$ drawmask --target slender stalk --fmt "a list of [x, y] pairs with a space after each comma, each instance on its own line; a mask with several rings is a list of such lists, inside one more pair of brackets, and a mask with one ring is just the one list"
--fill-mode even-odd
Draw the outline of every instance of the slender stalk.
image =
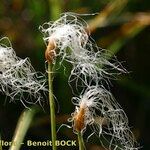
[[32, 110], [26, 110], [22, 113], [20, 117], [16, 128], [15, 133], [12, 140], [12, 144], [10, 148], [8, 149], [11, 150], [19, 150], [22, 144], [24, 144], [23, 141], [26, 133], [29, 127], [33, 117], [35, 113], [35, 110], [31, 109]]
[[[55, 113], [54, 101], [53, 94], [53, 87], [52, 83], [53, 83], [52, 71], [52, 67], [51, 63], [48, 63], [48, 74], [49, 90], [49, 97], [50, 111], [51, 127], [52, 144], [52, 149], [54, 150], [58, 149], [57, 148], [55, 144], [56, 138], [56, 128]], [[58, 18], [61, 13], [61, 6], [62, 2], [59, 0], [49, 0], [49, 7], [51, 20], [55, 20], [58, 19]]]
[[55, 144], [56, 138], [56, 129], [55, 114], [55, 108], [54, 104], [53, 91], [53, 87], [52, 83], [53, 83], [52, 71], [52, 67], [50, 63], [48, 63], [48, 75], [49, 89], [49, 97], [50, 111], [51, 126], [52, 145], [53, 150], [56, 150], [57, 148]]
[[[0, 143], [0, 150], [2, 150], [2, 147], [1, 142]], [[1, 141], [1, 133], [0, 135], [0, 141]]]
[[84, 150], [85, 148], [84, 142], [83, 139], [81, 132], [78, 132], [78, 140], [79, 146], [79, 150]]

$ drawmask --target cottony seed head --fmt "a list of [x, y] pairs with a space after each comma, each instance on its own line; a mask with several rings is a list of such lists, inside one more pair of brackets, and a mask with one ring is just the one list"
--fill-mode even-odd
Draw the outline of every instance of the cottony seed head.
[[30, 60], [28, 58], [22, 59], [16, 56], [16, 54], [14, 50], [11, 46], [7, 46], [1, 41], [4, 40], [10, 42], [8, 38], [2, 38], [0, 41], [0, 91], [6, 95], [6, 96], [10, 97], [11, 101], [20, 101], [26, 107], [31, 104], [37, 103], [41, 104], [43, 97], [44, 94], [47, 90], [45, 86], [46, 80], [45, 76], [42, 73], [36, 72], [31, 64]]

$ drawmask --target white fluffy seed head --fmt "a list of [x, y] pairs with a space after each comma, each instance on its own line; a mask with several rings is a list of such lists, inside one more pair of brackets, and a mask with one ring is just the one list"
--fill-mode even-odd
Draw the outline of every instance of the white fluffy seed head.
[[[73, 80], [74, 81], [79, 85], [79, 80], [82, 80], [82, 84], [86, 87], [89, 83], [94, 81], [95, 85], [103, 80], [106, 82], [111, 78], [116, 78], [116, 75], [121, 73], [125, 73], [127, 71], [122, 67], [121, 62], [120, 64], [114, 56], [109, 62], [108, 58], [110, 54], [111, 55], [108, 51], [98, 47], [91, 38], [89, 38], [88, 30], [88, 26], [86, 22], [76, 15], [71, 13], [64, 13], [59, 19], [53, 22], [44, 23], [43, 26], [40, 26], [40, 30], [43, 32], [44, 36], [44, 41], [48, 44], [51, 40], [55, 41], [56, 49], [56, 57], [60, 55], [60, 65], [64, 59], [65, 60], [69, 62], [73, 65], [73, 67], [69, 80], [70, 85], [71, 85]], [[52, 62], [55, 63], [55, 61]]]
[[79, 19], [80, 18], [76, 16], [71, 13], [64, 13], [66, 14], [61, 14], [63, 15], [59, 19], [54, 22], [52, 22], [44, 23], [41, 27], [40, 25], [40, 29], [44, 35], [44, 40], [47, 44], [51, 38], [52, 39], [54, 40], [59, 51], [58, 53], [57, 51], [57, 56], [61, 56], [61, 59], [65, 59], [69, 61], [72, 61], [71, 58], [74, 59], [78, 59], [79, 56], [80, 58], [82, 54], [84, 49], [82, 48], [86, 47], [86, 46], [88, 39], [88, 34], [86, 30], [87, 26], [87, 25], [83, 20]]
[[[129, 150], [133, 149], [137, 150], [139, 148], [135, 148], [135, 141], [132, 133], [128, 125], [128, 120], [126, 115], [122, 109], [119, 105], [114, 99], [110, 92], [105, 89], [101, 87], [92, 86], [87, 88], [83, 94], [79, 97], [75, 97], [72, 99], [73, 103], [76, 107], [76, 111], [72, 114], [73, 118], [72, 117], [73, 126], [74, 128], [75, 120], [74, 116], [77, 116], [78, 113], [80, 113], [81, 108], [85, 108], [84, 119], [84, 127], [82, 131], [83, 133], [88, 125], [89, 125], [94, 133], [100, 138], [106, 139], [105, 135], [106, 136], [109, 136], [111, 140], [105, 141], [101, 140], [101, 142], [103, 146], [108, 148], [108, 143], [110, 149], [115, 148], [115, 146], [122, 150]], [[108, 142], [106, 145], [103, 143]]]
[[47, 90], [45, 86], [46, 80], [45, 76], [43, 74], [36, 72], [35, 71], [31, 64], [30, 60], [28, 58], [24, 59], [17, 57], [15, 52], [11, 46], [7, 46], [1, 42], [3, 41], [1, 40], [5, 40], [9, 42], [9, 39], [7, 38], [2, 38], [0, 41], [1, 41], [0, 46], [0, 87], [1, 85], [0, 91], [4, 93], [5, 95], [10, 97], [11, 99], [11, 101], [21, 101], [26, 108], [28, 104], [37, 103], [39, 102], [41, 105], [41, 103], [43, 96], [42, 96]]

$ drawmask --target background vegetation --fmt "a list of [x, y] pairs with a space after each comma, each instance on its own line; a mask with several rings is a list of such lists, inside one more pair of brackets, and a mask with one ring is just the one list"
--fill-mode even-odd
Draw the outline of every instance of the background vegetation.
[[[96, 41], [100, 47], [108, 49], [117, 55], [118, 59], [121, 61], [125, 61], [123, 64], [130, 73], [122, 76], [117, 80], [112, 82], [111, 90], [117, 101], [119, 102], [129, 118], [129, 124], [137, 140], [141, 145], [143, 150], [150, 150], [150, 140], [149, 136], [150, 130], [150, 82], [150, 25], [150, 11], [149, 13], [150, 4], [150, 0], [88, 0], [90, 1], [82, 0], [16, 0], [0, 0], [0, 37], [6, 36], [9, 37], [12, 42], [13, 47], [16, 51], [17, 55], [22, 58], [28, 57], [30, 58], [35, 69], [40, 71], [45, 72], [44, 53], [46, 47], [42, 39], [42, 35], [38, 29], [39, 25], [49, 21], [53, 18], [52, 11], [57, 13], [62, 12], [72, 12], [84, 14], [98, 13], [97, 15], [83, 16], [83, 17], [89, 24], [89, 28], [91, 32], [91, 35]], [[59, 113], [57, 113], [57, 122], [58, 126], [63, 123], [67, 123], [67, 119], [74, 110], [74, 108], [70, 100], [72, 96], [72, 94], [67, 82], [67, 77], [69, 73], [69, 65], [65, 75], [62, 67], [60, 71], [56, 72], [56, 76], [54, 82], [54, 92], [59, 102], [60, 108]], [[0, 129], [2, 139], [9, 141], [11, 141], [13, 135], [20, 115], [24, 108], [21, 103], [9, 103], [9, 98], [5, 99], [5, 95], [0, 94]], [[39, 108], [31, 124], [24, 141], [29, 139], [37, 141], [50, 140], [50, 130], [48, 104], [48, 99], [45, 99], [43, 109]], [[71, 129], [66, 128], [62, 128], [57, 135], [60, 140], [69, 139], [75, 139], [76, 135], [73, 134]], [[89, 150], [103, 149], [99, 146], [91, 141], [87, 145]], [[30, 149], [43, 149], [39, 147], [33, 147], [27, 148], [24, 144], [21, 149], [23, 150]], [[77, 149], [77, 147], [67, 147], [66, 149]], [[45, 147], [44, 149], [50, 149], [49, 147]], [[59, 149], [63, 149], [63, 147], [59, 147]], [[9, 147], [5, 147], [4, 150], [8, 148]]]

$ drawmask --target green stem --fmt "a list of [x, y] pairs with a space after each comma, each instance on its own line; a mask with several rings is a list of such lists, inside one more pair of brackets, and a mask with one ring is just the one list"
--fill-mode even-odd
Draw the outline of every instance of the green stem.
[[[56, 129], [55, 114], [54, 100], [53, 95], [53, 89], [52, 82], [53, 84], [52, 70], [52, 66], [49, 62], [48, 65], [48, 74], [49, 90], [49, 97], [50, 111], [51, 127], [52, 144], [52, 146], [53, 150], [56, 150], [57, 148], [55, 144], [56, 138]], [[61, 5], [62, 1], [58, 0], [49, 0], [49, 4], [50, 14], [51, 20], [54, 20], [58, 19], [58, 18], [61, 13]]]
[[56, 129], [55, 114], [55, 108], [54, 104], [53, 91], [53, 87], [52, 83], [53, 83], [52, 71], [52, 67], [50, 63], [48, 63], [48, 75], [49, 89], [49, 97], [50, 111], [51, 126], [52, 145], [53, 150], [56, 150], [57, 148], [55, 144], [56, 138]]
[[26, 133], [29, 127], [33, 117], [35, 113], [35, 110], [31, 109], [32, 110], [26, 110], [22, 113], [20, 117], [16, 128], [15, 133], [12, 140], [12, 144], [10, 148], [8, 149], [11, 150], [19, 150], [22, 144], [24, 144], [23, 141]]
[[[0, 143], [0, 150], [2, 150], [2, 147], [1, 142]], [[0, 141], [1, 141], [1, 134], [0, 136]]]
[[81, 132], [78, 132], [78, 140], [79, 146], [79, 150], [84, 150], [85, 148], [84, 142], [83, 139]]

